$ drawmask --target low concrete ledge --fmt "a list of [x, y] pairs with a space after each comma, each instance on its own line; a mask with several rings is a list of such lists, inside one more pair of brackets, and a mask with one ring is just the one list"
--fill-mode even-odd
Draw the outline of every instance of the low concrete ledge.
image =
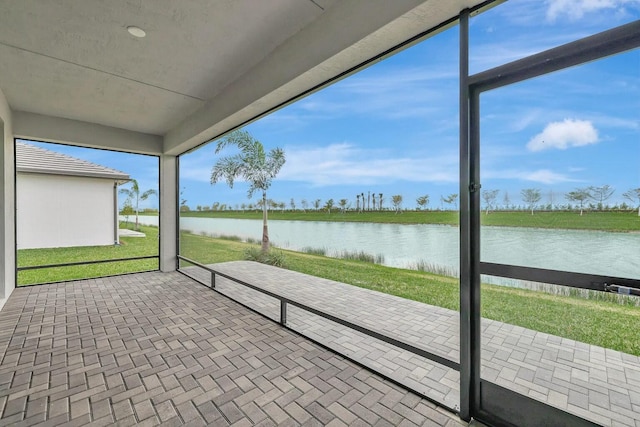
[[119, 229], [117, 234], [121, 237], [146, 237], [145, 233], [139, 232], [133, 230], [125, 229]]

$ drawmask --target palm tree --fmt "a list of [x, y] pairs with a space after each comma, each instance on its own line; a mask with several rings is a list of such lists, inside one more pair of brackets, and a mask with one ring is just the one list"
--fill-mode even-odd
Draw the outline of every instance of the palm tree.
[[326, 209], [328, 213], [331, 213], [331, 208], [332, 210], [334, 205], [334, 201], [331, 197], [331, 199], [328, 199], [325, 204], [324, 209]]
[[133, 207], [132, 208], [130, 199], [125, 199], [124, 204], [120, 214], [121, 215], [125, 216], [125, 222], [128, 227], [129, 221], [129, 216], [135, 213]]
[[636, 189], [631, 189], [623, 194], [623, 197], [634, 203], [635, 203], [637, 199], [638, 207], [638, 216], [640, 216], [640, 188], [634, 188]]
[[483, 199], [484, 199], [486, 206], [486, 214], [487, 216], [490, 210], [494, 206], [499, 190], [497, 189], [493, 189], [495, 190], [483, 190], [481, 194]]
[[506, 210], [509, 210], [510, 204], [510, 199], [509, 195], [507, 191], [506, 190], [503, 198], [503, 202]]
[[379, 193], [378, 206], [379, 204], [379, 210], [382, 211], [383, 205], [383, 193]]
[[593, 186], [589, 187], [590, 196], [593, 201], [597, 202], [598, 210], [603, 210], [604, 206], [604, 202], [611, 197], [611, 196], [615, 191], [615, 189], [608, 185], [604, 185], [599, 187]]
[[455, 193], [453, 194], [448, 195], [450, 196], [444, 197], [441, 196], [441, 201], [448, 204], [454, 204], [456, 209], [457, 209], [457, 206], [456, 201], [458, 197], [458, 194]]
[[590, 199], [593, 196], [591, 196], [589, 187], [585, 188], [578, 188], [573, 191], [569, 192], [564, 197], [571, 202], [578, 203], [580, 210], [580, 216], [584, 215], [583, 214], [583, 206], [586, 200]]
[[418, 204], [420, 210], [421, 209], [425, 209], [429, 202], [429, 195], [425, 195], [421, 196], [416, 199], [416, 203]]
[[535, 214], [534, 213], [534, 208], [541, 198], [541, 194], [539, 189], [529, 188], [521, 190], [522, 199], [529, 207], [531, 211], [531, 215]]
[[360, 212], [360, 196], [361, 195], [357, 194], [357, 200], [356, 211], [359, 212]]
[[218, 142], [215, 153], [217, 154], [228, 146], [237, 146], [241, 152], [235, 155], [223, 157], [216, 162], [212, 169], [210, 181], [212, 185], [224, 179], [231, 189], [236, 178], [243, 178], [249, 185], [248, 198], [252, 197], [253, 193], [258, 190], [262, 191], [263, 228], [262, 245], [262, 251], [267, 252], [269, 248], [269, 242], [267, 218], [267, 197], [266, 192], [272, 181], [285, 163], [284, 151], [280, 148], [273, 148], [267, 154], [262, 144], [246, 131], [238, 130], [229, 134]]
[[393, 195], [392, 198], [392, 202], [395, 209], [395, 212], [396, 214], [401, 213], [401, 207], [403, 199], [402, 195]]
[[139, 202], [148, 199], [152, 195], [157, 195], [157, 191], [153, 189], [147, 190], [141, 194], [137, 180], [133, 179], [131, 181], [131, 189], [124, 188], [120, 189], [119, 193], [127, 196], [127, 200], [134, 206], [136, 216], [135, 229], [139, 231], [139, 223], [138, 219], [139, 211]]

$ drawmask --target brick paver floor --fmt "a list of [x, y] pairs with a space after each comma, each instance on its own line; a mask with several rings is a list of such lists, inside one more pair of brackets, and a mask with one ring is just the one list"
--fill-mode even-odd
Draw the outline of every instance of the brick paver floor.
[[278, 325], [178, 273], [153, 272], [16, 289], [0, 313], [0, 426], [45, 425], [187, 425], [242, 426], [306, 425], [455, 426], [466, 425], [451, 413], [412, 393]]
[[[483, 318], [482, 329], [482, 378], [603, 425], [640, 427], [640, 358], [635, 356]], [[455, 361], [459, 361], [459, 314], [453, 311], [291, 271], [245, 261], [213, 264], [214, 269], [276, 293], [422, 348]], [[456, 407], [459, 402], [459, 376], [458, 372], [371, 338], [299, 309], [288, 308], [287, 326], [430, 398], [449, 407]], [[217, 289], [274, 320], [280, 317], [279, 301], [219, 277], [216, 281]], [[196, 267], [189, 267], [189, 273], [208, 283], [211, 275]]]

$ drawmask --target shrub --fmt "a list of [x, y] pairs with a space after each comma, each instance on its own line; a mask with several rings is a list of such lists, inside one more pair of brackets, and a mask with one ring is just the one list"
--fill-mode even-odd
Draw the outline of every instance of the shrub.
[[326, 248], [321, 248], [305, 247], [301, 249], [301, 253], [302, 252], [313, 255], [322, 256], [326, 256], [327, 250]]
[[420, 271], [444, 276], [455, 277], [459, 277], [458, 271], [454, 268], [433, 263], [423, 260], [419, 260], [409, 265], [407, 268]]
[[377, 264], [384, 264], [384, 255], [380, 254], [374, 255], [367, 253], [363, 251], [346, 251], [346, 250], [337, 254], [337, 257], [340, 258], [350, 260], [355, 260], [359, 261], [372, 263]]
[[278, 267], [285, 267], [286, 258], [283, 252], [279, 250], [271, 249], [264, 253], [260, 248], [252, 247], [245, 250], [245, 259], [250, 261], [254, 261]]
[[239, 236], [235, 235], [229, 235], [221, 234], [216, 238], [223, 240], [234, 241], [238, 242], [242, 242], [243, 239]]

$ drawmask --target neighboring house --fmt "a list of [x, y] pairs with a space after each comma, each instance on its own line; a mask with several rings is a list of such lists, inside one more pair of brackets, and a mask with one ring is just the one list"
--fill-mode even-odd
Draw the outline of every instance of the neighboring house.
[[107, 245], [119, 244], [118, 233], [118, 185], [126, 182], [131, 178], [126, 173], [66, 155], [41, 148], [22, 142], [16, 142], [17, 249]]

